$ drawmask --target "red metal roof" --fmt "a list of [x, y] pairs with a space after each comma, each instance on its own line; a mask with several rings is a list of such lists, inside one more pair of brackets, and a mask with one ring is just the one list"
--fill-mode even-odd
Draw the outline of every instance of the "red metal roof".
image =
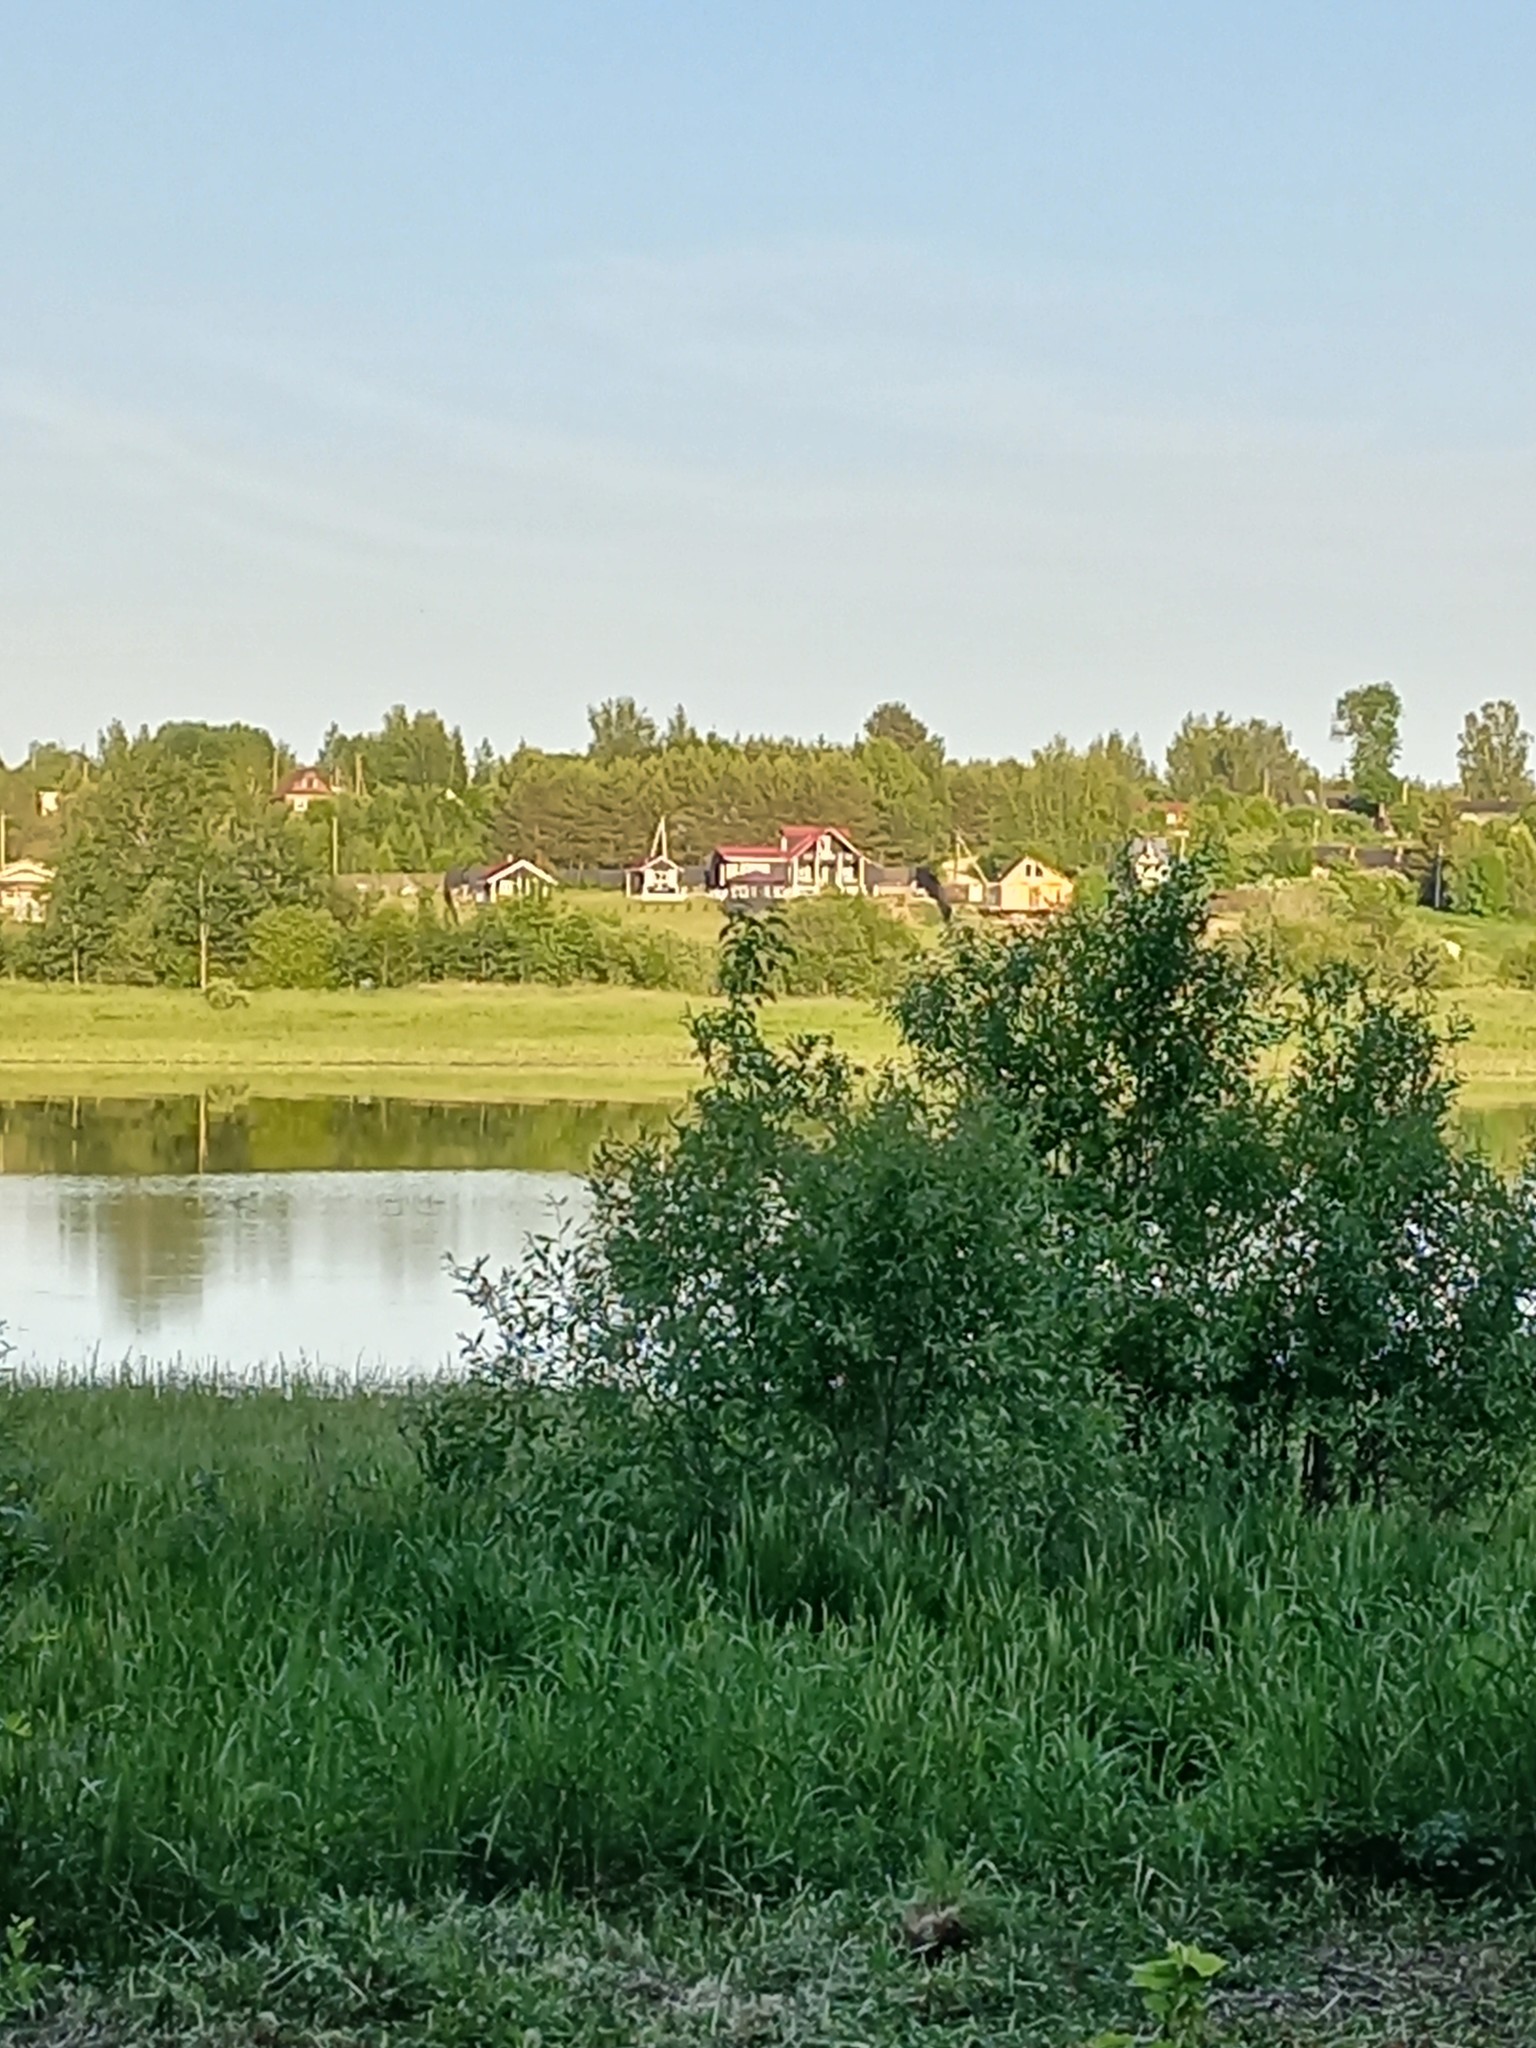
[[823, 834], [829, 834], [842, 842], [851, 851], [857, 852], [847, 834], [840, 827], [823, 823], [816, 824], [781, 825], [781, 837], [785, 850], [794, 855], [801, 854]]
[[759, 845], [719, 845], [713, 850], [717, 856], [732, 860], [748, 859], [777, 861], [801, 857], [824, 833], [832, 835], [851, 851], [858, 853], [849, 837], [839, 827], [823, 824], [782, 826], [779, 844], [771, 846]]

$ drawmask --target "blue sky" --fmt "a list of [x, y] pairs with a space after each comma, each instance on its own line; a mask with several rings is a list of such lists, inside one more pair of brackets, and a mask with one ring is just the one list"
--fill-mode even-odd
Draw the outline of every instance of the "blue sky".
[[328, 717], [363, 723], [394, 699], [438, 705], [475, 737], [579, 745], [588, 701], [621, 691], [722, 727], [850, 734], [877, 698], [903, 696], [963, 753], [1012, 751], [1118, 724], [1158, 749], [1187, 707], [1279, 716], [1325, 761], [1331, 702], [1351, 683], [1390, 676], [1405, 696], [1408, 766], [1448, 774], [1462, 711], [1506, 693], [1536, 723], [1536, 9], [1510, 4], [1071, 5], [628, 5], [151, 4], [0, 3], [0, 752], [12, 759], [32, 736], [89, 737], [108, 717], [248, 716], [310, 748]]

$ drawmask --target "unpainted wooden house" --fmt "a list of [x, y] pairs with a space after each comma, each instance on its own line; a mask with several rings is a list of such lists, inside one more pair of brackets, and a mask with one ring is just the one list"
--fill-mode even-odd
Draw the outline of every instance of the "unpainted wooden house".
[[303, 815], [313, 803], [332, 801], [337, 791], [323, 771], [315, 767], [298, 767], [278, 785], [275, 795], [293, 814]]
[[1033, 855], [1023, 855], [996, 880], [987, 882], [979, 907], [984, 916], [1010, 920], [1029, 920], [1056, 915], [1070, 908], [1074, 892], [1074, 883], [1070, 877]]

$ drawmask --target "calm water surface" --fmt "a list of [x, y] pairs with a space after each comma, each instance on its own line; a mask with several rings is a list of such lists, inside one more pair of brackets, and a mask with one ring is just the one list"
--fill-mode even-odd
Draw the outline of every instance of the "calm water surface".
[[470, 1315], [445, 1268], [450, 1260], [515, 1261], [532, 1234], [580, 1212], [585, 1195], [579, 1175], [604, 1137], [631, 1136], [666, 1112], [599, 1105], [434, 1105], [332, 1098], [294, 1100], [169, 1097], [153, 1099], [0, 1102], [0, 1310], [18, 1367], [29, 1373], [98, 1371], [276, 1373], [284, 1369], [389, 1379], [451, 1370]]
[[[515, 1262], [533, 1235], [580, 1213], [585, 1197], [581, 1176], [600, 1142], [664, 1123], [666, 1110], [595, 1104], [449, 1105], [348, 1098], [247, 1098], [208, 1096], [0, 1101], [0, 1312], [17, 1366], [28, 1373], [217, 1371], [237, 1376], [292, 1371], [390, 1379], [452, 1371], [470, 1315], [447, 1270], [449, 1261]], [[1468, 1114], [1473, 1136], [1503, 1166], [1536, 1134], [1536, 1101]]]

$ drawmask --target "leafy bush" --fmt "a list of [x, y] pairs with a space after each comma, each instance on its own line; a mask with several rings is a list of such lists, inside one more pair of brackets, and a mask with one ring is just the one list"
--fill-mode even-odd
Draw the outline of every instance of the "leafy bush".
[[0, 975], [13, 979], [30, 979], [40, 976], [42, 969], [42, 930], [40, 926], [17, 923], [0, 918]]
[[[1100, 1302], [1099, 1364], [1130, 1402], [1134, 1429], [1165, 1443], [1171, 1433], [1208, 1463], [1215, 1447], [1295, 1477], [1311, 1502], [1403, 1492], [1443, 1510], [1498, 1487], [1528, 1456], [1536, 1359], [1529, 1305], [1536, 1276], [1536, 1216], [1526, 1184], [1509, 1185], [1452, 1140], [1450, 1036], [1438, 1033], [1422, 993], [1337, 964], [1288, 993], [1259, 954], [1207, 945], [1203, 875], [1187, 865], [1156, 891], [1122, 887], [1099, 914], [1074, 916], [1033, 942], [996, 944], [963, 935], [915, 976], [897, 1010], [922, 1075], [958, 1102], [1011, 1106], [1054, 1186], [1060, 1215], [1093, 1227], [1082, 1285]], [[1263, 1058], [1285, 1036], [1295, 1055], [1275, 1076]], [[1109, 1257], [1095, 1233], [1114, 1234]]]
[[343, 949], [344, 973], [349, 982], [387, 986], [409, 981], [463, 980], [482, 983], [566, 985], [588, 983], [697, 990], [707, 986], [710, 962], [707, 949], [671, 933], [629, 923], [617, 916], [566, 907], [549, 899], [528, 898], [494, 904], [454, 920], [439, 919], [425, 901], [411, 914], [392, 906], [364, 913], [351, 927]]
[[[1060, 1265], [1034, 1253], [1045, 1219], [1042, 1177], [1011, 1120], [984, 1102], [955, 1115], [891, 1075], [861, 1094], [849, 1065], [815, 1037], [775, 1049], [761, 1033], [757, 1005], [790, 951], [781, 920], [749, 921], [729, 932], [721, 971], [728, 999], [692, 1022], [707, 1077], [688, 1114], [668, 1135], [616, 1150], [596, 1172], [592, 1223], [527, 1266], [496, 1278], [477, 1268], [467, 1284], [489, 1332], [475, 1356], [477, 1387], [492, 1394], [491, 1410], [451, 1394], [429, 1429], [436, 1469], [481, 1467], [488, 1419], [495, 1451], [515, 1458], [524, 1499], [549, 1451], [637, 1475], [622, 1510], [685, 1533], [702, 1522], [723, 1529], [747, 1496], [767, 1490], [978, 1525], [1001, 1516], [1017, 1527], [1059, 1502], [1105, 1439], [1086, 1372], [1070, 1363], [1074, 1309]], [[612, 1478], [594, 1490], [616, 1501]]]
[[869, 898], [829, 895], [798, 900], [787, 907], [783, 919], [793, 952], [782, 970], [782, 990], [793, 995], [836, 995], [880, 1000], [892, 997], [920, 948], [914, 928]]
[[314, 989], [333, 987], [336, 980], [340, 935], [335, 919], [326, 911], [299, 905], [290, 905], [262, 910], [251, 923], [246, 964], [246, 979], [257, 988]]
[[1505, 856], [1498, 845], [1480, 838], [1477, 844], [1454, 855], [1449, 867], [1449, 907], [1457, 912], [1478, 916], [1502, 916], [1510, 909], [1510, 875]]
[[385, 905], [356, 917], [342, 927], [337, 950], [337, 978], [344, 987], [404, 987], [421, 980], [424, 957], [433, 942], [434, 927], [430, 919], [413, 916], [396, 905]]
[[1150, 1485], [1256, 1479], [1297, 1489], [1309, 1505], [1401, 1496], [1446, 1511], [1499, 1489], [1524, 1465], [1536, 1416], [1536, 1205], [1451, 1141], [1449, 1051], [1420, 994], [1339, 965], [1290, 990], [1257, 952], [1208, 943], [1204, 875], [1184, 864], [1151, 891], [1121, 881], [1104, 903], [1022, 938], [960, 928], [916, 970], [894, 1005], [911, 1063], [863, 1089], [825, 1040], [771, 1046], [759, 1026], [762, 994], [785, 980], [793, 945], [784, 919], [746, 922], [728, 935], [720, 969], [726, 1000], [692, 1025], [706, 1084], [672, 1135], [615, 1152], [597, 1175], [591, 1222], [521, 1273], [469, 1280], [488, 1327], [475, 1363], [498, 1445], [532, 1471], [553, 1438], [592, 1475], [623, 1460], [635, 1485], [615, 1514], [724, 1524], [758, 1484], [878, 1511], [931, 1512], [976, 1528], [1000, 1514], [1045, 1528], [1091, 1491], [1085, 1458], [1105, 1456], [1109, 1421]]

